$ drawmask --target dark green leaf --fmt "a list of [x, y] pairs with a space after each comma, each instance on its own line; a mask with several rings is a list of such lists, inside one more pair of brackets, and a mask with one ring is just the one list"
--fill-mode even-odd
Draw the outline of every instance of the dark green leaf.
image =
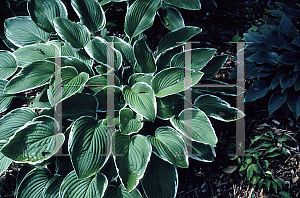
[[260, 64], [266, 63], [270, 65], [276, 65], [278, 62], [278, 60], [277, 60], [279, 56], [277, 53], [273, 52], [272, 52], [261, 51], [257, 52], [253, 54], [247, 58], [245, 59], [251, 62], [254, 62]]
[[52, 19], [56, 17], [62, 17], [67, 19], [67, 14], [68, 16], [67, 10], [64, 4], [59, 0], [42, 1], [40, 0], [28, 0], [27, 8], [30, 15], [33, 21], [35, 22], [38, 27], [45, 31], [49, 33], [55, 33], [55, 30], [52, 23], [51, 22]]
[[175, 8], [171, 6], [167, 6], [163, 9], [159, 9], [158, 12], [160, 19], [164, 26], [170, 30], [172, 30], [171, 31], [185, 26], [183, 18], [180, 12]]
[[71, 0], [71, 4], [76, 13], [79, 17], [81, 21], [92, 33], [93, 34], [97, 31], [99, 31], [103, 29], [106, 23], [105, 13], [104, 12], [100, 4], [95, 0]]
[[268, 82], [264, 80], [260, 80], [255, 82], [250, 86], [250, 87], [246, 93], [245, 100], [245, 102], [249, 102], [254, 101], [265, 96], [270, 90], [270, 86]]
[[154, 57], [152, 52], [148, 46], [147, 45], [145, 40], [139, 40], [135, 42], [133, 46], [134, 50], [135, 60], [136, 58], [137, 63], [141, 68], [141, 72], [144, 73], [152, 73], [156, 72], [156, 67]]
[[174, 6], [185, 9], [190, 10], [199, 10], [201, 9], [201, 5], [199, 0], [165, 0], [165, 2]]
[[207, 79], [212, 77], [216, 74], [226, 61], [228, 56], [229, 55], [218, 55], [213, 57], [212, 58], [204, 67], [203, 67], [201, 71], [204, 72], [202, 79]]
[[286, 100], [287, 96], [287, 92], [286, 92], [283, 94], [282, 94], [279, 92], [272, 94], [271, 98], [270, 98], [268, 106], [269, 116], [271, 116], [271, 113], [272, 115], [274, 111], [281, 107], [281, 106]]

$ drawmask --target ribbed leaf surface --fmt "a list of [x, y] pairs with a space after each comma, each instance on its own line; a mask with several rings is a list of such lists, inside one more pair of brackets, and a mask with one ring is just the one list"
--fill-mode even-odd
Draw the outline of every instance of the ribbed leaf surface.
[[114, 45], [117, 50], [121, 53], [127, 65], [131, 65], [133, 67], [135, 65], [136, 61], [134, 55], [133, 47], [129, 44], [123, 40], [117, 37], [114, 37]]
[[175, 198], [177, 192], [178, 184], [178, 178], [177, 169], [171, 164], [161, 159], [154, 154], [152, 154], [151, 159], [149, 163], [146, 171], [141, 183], [144, 190], [148, 198], [158, 198], [156, 197], [165, 198]]
[[137, 133], [143, 126], [142, 118], [143, 118], [140, 114], [136, 114], [134, 117], [132, 110], [129, 108], [122, 108], [119, 113], [120, 125], [121, 133], [125, 135], [128, 135], [133, 133]]
[[158, 156], [172, 164], [183, 168], [188, 168], [188, 155], [184, 141], [182, 137], [177, 131], [170, 127], [166, 126], [167, 127], [160, 127], [156, 129], [155, 136], [149, 136], [148, 139], [150, 143], [154, 146], [153, 150]]
[[[185, 63], [187, 62], [191, 62], [191, 65], [187, 67], [191, 67], [192, 70], [198, 71], [202, 69], [202, 68], [206, 66], [206, 65], [212, 58], [216, 51], [216, 49], [204, 48], [195, 48], [197, 49], [193, 49], [182, 52], [175, 55], [172, 59], [170, 63], [171, 67], [178, 67], [185, 68]], [[191, 53], [191, 56], [186, 58], [185, 55], [185, 53]]]
[[70, 42], [71, 46], [75, 48], [82, 48], [87, 45], [90, 40], [90, 35], [89, 31], [87, 27], [81, 24], [76, 23], [64, 18], [60, 17], [57, 17], [53, 19], [54, 27], [59, 36], [67, 42]]
[[13, 78], [9, 81], [5, 88], [4, 93], [6, 93], [10, 94], [22, 92], [38, 87], [42, 86], [49, 83], [51, 77], [54, 73], [54, 66], [53, 62], [42, 60], [44, 61], [37, 61], [30, 64], [26, 66]]
[[[122, 62], [122, 57], [121, 53], [117, 50], [108, 45], [105, 40], [99, 37], [95, 37], [85, 48], [85, 49], [89, 56], [93, 58], [98, 62], [102, 64], [107, 65], [108, 63], [108, 57], [110, 58], [114, 58], [114, 66], [117, 71], [121, 66]], [[108, 51], [111, 53], [111, 54], [107, 54]], [[114, 53], [112, 55], [112, 50]], [[111, 50], [108, 50], [109, 47]]]
[[45, 187], [44, 191], [43, 195], [44, 193], [44, 198], [59, 198], [59, 189], [62, 182], [64, 178], [63, 176], [54, 175], [48, 182]]
[[8, 82], [9, 81], [5, 80], [0, 79], [0, 113], [5, 111], [10, 107], [13, 97], [7, 94], [4, 94], [3, 92]]
[[185, 9], [190, 10], [199, 10], [201, 9], [201, 5], [199, 0], [165, 0], [165, 2], [174, 6]]
[[[107, 86], [107, 75], [97, 75], [95, 76], [94, 76], [90, 78], [89, 79], [86, 84], [86, 86], [90, 89], [95, 93], [99, 92], [102, 89], [106, 86]], [[116, 76], [114, 76], [115, 80], [115, 86], [120, 86], [120, 81], [118, 77]]]
[[15, 45], [19, 47], [42, 42], [45, 42], [49, 40], [50, 34], [38, 28], [31, 18], [26, 16], [20, 16], [22, 17], [17, 17], [6, 19], [4, 25], [4, 32], [7, 39]]
[[207, 79], [212, 77], [216, 74], [226, 61], [228, 56], [229, 55], [217, 55], [219, 56], [214, 56], [201, 70], [204, 74], [202, 78], [203, 79]]
[[76, 13], [79, 17], [82, 23], [94, 34], [95, 32], [103, 29], [106, 23], [105, 13], [104, 12], [100, 4], [95, 0], [71, 0], [71, 4], [74, 9]]
[[163, 26], [167, 27], [171, 31], [185, 26], [183, 17], [182, 16], [178, 9], [175, 8], [171, 6], [167, 6], [163, 9], [159, 9], [158, 12], [161, 22], [165, 25]]
[[6, 79], [12, 75], [17, 69], [17, 59], [15, 55], [8, 51], [0, 50], [0, 79]]
[[132, 75], [131, 75], [128, 80], [129, 87], [130, 85], [131, 87], [138, 82], [143, 82], [149, 84], [147, 85], [151, 85], [151, 81], [153, 77], [152, 75], [141, 73], [136, 73]]
[[14, 54], [17, 58], [18, 62], [18, 66], [22, 66], [23, 67], [27, 65], [28, 64], [30, 64], [35, 61], [42, 60], [43, 60], [50, 57], [54, 57], [55, 55], [55, 47], [52, 46], [48, 44], [33, 44], [35, 45], [31, 45], [20, 48], [14, 52]]
[[55, 33], [55, 30], [52, 23], [51, 22], [52, 19], [56, 17], [60, 17], [67, 18], [68, 13], [66, 8], [63, 3], [59, 0], [46, 0], [48, 1], [40, 0], [29, 0], [28, 3], [28, 11], [32, 19], [36, 24], [38, 27], [47, 32], [51, 33]]
[[43, 191], [48, 182], [52, 176], [51, 172], [47, 169], [46, 168], [38, 169], [36, 168], [31, 171], [25, 176], [17, 190], [16, 197], [19, 198], [30, 198], [34, 197], [36, 198], [40, 198], [44, 197], [43, 195]]
[[200, 143], [194, 141], [190, 142], [191, 141], [186, 141], [187, 145], [188, 146], [192, 147], [192, 154], [190, 154], [190, 157], [198, 161], [205, 162], [212, 162], [216, 156], [215, 150], [212, 146]]
[[156, 12], [160, 4], [160, 0], [136, 0], [129, 8], [126, 14], [125, 19], [124, 30], [127, 35], [131, 39], [150, 27], [152, 26]]
[[0, 119], [0, 133], [1, 147], [6, 143], [7, 143], [10, 138], [14, 135], [16, 131], [26, 124], [27, 122], [32, 121], [32, 119], [36, 117], [36, 113], [32, 110], [28, 108], [19, 108], [13, 110]]
[[106, 133], [106, 129], [102, 125], [102, 120], [98, 122], [92, 117], [84, 116], [75, 121], [70, 134], [69, 139], [69, 143], [68, 148], [71, 158], [72, 163], [75, 169], [77, 175], [80, 179], [89, 177], [97, 173], [102, 167], [106, 161], [109, 155], [109, 149], [107, 146], [110, 142], [106, 143], [107, 139]]
[[157, 48], [157, 55], [166, 50], [168, 50], [182, 45], [191, 38], [201, 32], [202, 30], [201, 28], [190, 26], [186, 26], [172, 31], [165, 35], [160, 41]]
[[123, 88], [123, 94], [130, 107], [136, 112], [142, 115], [152, 122], [154, 121], [156, 117], [157, 109], [156, 98], [152, 89], [148, 84], [142, 82], [138, 82], [140, 83], [136, 83], [131, 89], [128, 85]]
[[139, 181], [143, 176], [146, 168], [149, 161], [152, 150], [151, 145], [145, 136], [140, 135], [136, 135], [130, 138], [130, 135], [123, 135], [120, 131], [116, 131], [115, 136], [115, 161], [117, 166], [117, 170], [122, 182], [126, 188], [130, 192], [138, 185]]
[[76, 174], [75, 171], [73, 171], [65, 177], [60, 188], [59, 195], [62, 198], [99, 198], [103, 197], [103, 195], [107, 187], [108, 183], [107, 178], [101, 173], [97, 173], [97, 174], [87, 178], [83, 179], [78, 179]]
[[174, 94], [161, 98], [157, 98], [157, 115], [160, 119], [164, 119], [164, 120], [172, 118], [174, 116], [178, 116], [183, 109], [184, 109], [184, 105], [185, 101], [184, 96], [178, 94]]
[[108, 186], [104, 195], [104, 198], [121, 198], [119, 197], [126, 198], [142, 198], [142, 196], [138, 190], [139, 189], [134, 189], [130, 192], [128, 192], [124, 185], [120, 184], [120, 185], [117, 189], [115, 186], [111, 185]]
[[216, 146], [217, 140], [217, 138], [214, 130], [212, 126], [210, 121], [204, 112], [199, 109], [188, 108], [188, 109], [183, 110], [178, 117], [174, 117], [170, 120], [173, 126], [183, 135], [190, 139], [200, 143], [208, 144], [214, 146]]
[[150, 49], [147, 45], [145, 40], [143, 39], [135, 42], [133, 48], [134, 46], [134, 54], [138, 64], [141, 68], [141, 73], [152, 73], [156, 72], [156, 67], [154, 57], [151, 50]]
[[231, 107], [229, 103], [228, 103], [224, 100], [216, 96], [208, 94], [205, 94], [201, 95], [195, 100], [194, 105], [203, 111], [206, 115], [216, 119], [219, 120], [227, 122], [234, 121], [241, 118], [245, 116], [245, 114], [237, 108]]
[[191, 86], [186, 86], [185, 83], [185, 69], [183, 68], [169, 68], [163, 70], [155, 75], [151, 82], [152, 89], [153, 89], [156, 96], [159, 97], [163, 97], [177, 93], [188, 89], [194, 85], [198, 83], [199, 79], [200, 80], [204, 73], [202, 72], [191, 72], [192, 79], [191, 80]]
[[[62, 92], [61, 99], [64, 100], [77, 93], [79, 93], [83, 90], [84, 86], [88, 79], [88, 74], [84, 72], [78, 74], [76, 69], [73, 67], [63, 67], [61, 70], [62, 81], [61, 82]], [[54, 104], [55, 88], [55, 80], [54, 76], [51, 80], [50, 86], [48, 92], [48, 96], [50, 104], [52, 105]]]
[[[114, 110], [117, 111], [124, 107], [125, 105], [125, 101], [124, 97], [120, 88], [115, 86], [114, 87], [110, 86], [109, 88], [107, 87], [106, 87], [102, 89], [97, 93], [94, 95], [98, 101], [99, 103], [98, 110], [103, 111], [107, 111], [107, 94], [113, 94], [114, 96]], [[111, 91], [111, 93], [107, 93], [110, 91]]]
[[63, 143], [65, 138], [63, 133], [54, 133], [54, 130], [57, 130], [59, 126], [55, 120], [51, 117], [45, 116], [41, 116], [34, 119], [26, 124], [16, 132], [12, 139], [10, 139], [8, 143], [4, 145], [1, 151], [4, 155], [17, 162], [26, 162], [34, 164], [39, 163], [49, 158], [59, 150]]

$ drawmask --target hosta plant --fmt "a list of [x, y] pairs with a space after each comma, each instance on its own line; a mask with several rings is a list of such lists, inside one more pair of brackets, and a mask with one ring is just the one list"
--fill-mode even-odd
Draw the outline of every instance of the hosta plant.
[[[124, 27], [125, 38], [107, 35], [105, 11], [97, 0], [71, 0], [72, 6], [81, 21], [77, 23], [69, 20], [66, 6], [59, 0], [44, 1], [38, 0], [28, 0], [28, 17], [21, 16], [5, 19], [5, 32], [6, 40], [12, 51], [1, 51], [0, 57], [1, 97], [1, 111], [5, 114], [0, 120], [0, 147], [1, 173], [13, 162], [26, 163], [20, 171], [17, 178], [16, 197], [79, 197], [142, 197], [141, 193], [154, 198], [160, 197], [165, 198], [175, 197], [178, 185], [177, 167], [187, 168], [189, 164], [189, 157], [201, 161], [210, 162], [214, 160], [217, 137], [210, 119], [215, 119], [227, 122], [237, 120], [245, 115], [240, 111], [216, 95], [237, 95], [236, 91], [229, 89], [192, 89], [192, 99], [187, 100], [184, 95], [186, 90], [199, 83], [222, 83], [210, 79], [220, 68], [226, 60], [227, 55], [215, 56], [216, 49], [202, 48], [183, 50], [183, 44], [195, 35], [201, 32], [201, 28], [184, 25], [181, 15], [174, 16], [177, 20], [167, 22], [174, 28], [160, 40], [155, 54], [149, 49], [143, 32], [152, 25], [154, 19], [162, 4], [161, 0], [139, 0], [126, 2], [128, 6]], [[27, 107], [17, 108], [7, 112], [9, 105], [13, 99], [23, 97], [29, 91], [36, 92], [35, 97], [26, 97], [31, 101]], [[185, 52], [191, 52], [192, 70], [185, 70]], [[180, 1], [166, 1], [171, 9], [176, 10], [172, 5]], [[184, 79], [187, 72], [191, 73], [192, 79]], [[184, 108], [185, 103], [190, 104], [190, 108]], [[200, 1], [187, 1], [192, 4]], [[188, 154], [188, 147], [193, 151]], [[109, 109], [112, 103], [114, 109]], [[107, 99], [113, 95], [112, 100]], [[188, 80], [190, 85], [186, 86]]]
[[277, 2], [277, 6], [282, 10], [270, 10], [272, 17], [262, 19], [263, 25], [254, 28], [250, 28], [248, 32], [244, 34], [245, 40], [252, 43], [247, 43], [245, 49], [246, 63], [245, 61], [246, 73], [246, 79], [260, 78], [252, 84], [246, 94], [245, 101], [248, 102], [254, 101], [265, 96], [270, 92], [270, 96], [268, 106], [269, 115], [273, 114], [280, 106], [287, 115], [292, 112], [296, 119], [298, 119], [300, 115], [300, 35], [299, 31], [300, 27], [298, 21], [300, 17], [300, 9], [294, 9], [285, 4]]

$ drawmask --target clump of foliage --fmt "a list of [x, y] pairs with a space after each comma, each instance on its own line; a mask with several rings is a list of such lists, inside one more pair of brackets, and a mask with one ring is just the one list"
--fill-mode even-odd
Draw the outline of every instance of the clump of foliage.
[[[219, 70], [226, 60], [226, 55], [214, 56], [216, 49], [198, 48], [183, 51], [183, 43], [202, 31], [200, 27], [184, 26], [184, 21], [177, 7], [188, 9], [201, 9], [199, 0], [187, 1], [165, 0], [163, 9], [161, 0], [147, 0], [125, 1], [128, 7], [125, 19], [124, 30], [126, 34], [125, 39], [107, 35], [105, 14], [102, 5], [112, 1], [80, 0], [71, 0], [72, 6], [81, 21], [76, 23], [67, 18], [68, 14], [65, 5], [59, 0], [28, 0], [28, 16], [21, 16], [5, 19], [5, 41], [12, 51], [0, 51], [1, 112], [6, 113], [0, 120], [0, 172], [4, 171], [12, 161], [30, 164], [23, 166], [17, 178], [16, 197], [81, 197], [141, 197], [141, 193], [136, 187], [141, 182], [144, 193], [148, 197], [160, 197], [164, 198], [175, 197], [178, 185], [177, 167], [188, 168], [189, 157], [201, 161], [210, 162], [214, 160], [217, 137], [210, 121], [209, 117], [227, 122], [242, 118], [244, 114], [216, 95], [236, 95], [236, 89], [208, 88], [193, 89], [192, 101], [187, 101], [183, 93], [197, 83], [223, 83], [209, 79]], [[148, 46], [143, 31], [152, 26], [155, 17], [157, 13], [170, 32], [160, 39], [155, 56]], [[26, 98], [32, 101], [27, 107], [14, 109], [10, 112], [6, 112], [13, 98], [20, 98], [25, 91], [39, 91], [36, 97]], [[185, 52], [191, 52], [192, 71], [185, 70]], [[108, 103], [114, 103], [113, 118], [108, 116]], [[191, 71], [192, 79], [189, 87], [184, 75]], [[67, 151], [67, 156], [54, 156], [61, 148]], [[114, 101], [107, 101], [108, 96], [113, 92]], [[192, 108], [184, 108], [184, 102], [189, 102]], [[192, 149], [193, 155], [187, 155], [188, 146]], [[56, 120], [59, 116], [63, 117], [61, 124]], [[112, 85], [108, 81], [112, 76], [114, 80]], [[62, 106], [62, 115], [59, 115], [59, 106]], [[58, 102], [56, 94], [61, 94]], [[61, 82], [56, 81], [60, 74]], [[59, 59], [62, 65], [56, 65]]]
[[245, 99], [246, 102], [254, 101], [265, 96], [270, 92], [270, 99], [268, 105], [269, 116], [281, 107], [287, 115], [292, 112], [296, 119], [298, 119], [300, 115], [300, 35], [299, 31], [300, 27], [298, 21], [300, 17], [300, 9], [294, 9], [285, 4], [279, 2], [275, 4], [281, 8], [281, 10], [269, 10], [269, 13], [274, 17], [266, 18], [262, 18], [263, 25], [259, 26], [254, 26], [246, 33], [244, 33], [245, 40], [253, 43], [247, 43], [245, 47], [245, 63], [246, 79], [259, 78], [250, 87], [246, 94]]
[[249, 148], [244, 152], [249, 156], [244, 156], [240, 157], [236, 156], [231, 158], [231, 160], [238, 160], [239, 170], [242, 174], [246, 175], [247, 181], [253, 185], [257, 185], [258, 190], [262, 187], [268, 192], [274, 192], [279, 194], [285, 197], [291, 197], [289, 193], [285, 191], [286, 189], [284, 181], [280, 179], [274, 177], [273, 173], [270, 171], [269, 167], [275, 159], [283, 155], [287, 155], [287, 149], [283, 147], [283, 142], [284, 142], [292, 137], [286, 135], [276, 138], [272, 132], [268, 130], [268, 132], [262, 135], [256, 136], [252, 139]]

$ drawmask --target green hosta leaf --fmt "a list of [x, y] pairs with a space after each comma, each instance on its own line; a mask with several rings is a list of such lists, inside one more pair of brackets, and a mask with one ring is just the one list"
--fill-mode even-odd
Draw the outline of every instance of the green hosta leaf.
[[17, 69], [17, 59], [15, 55], [8, 51], [0, 50], [0, 79], [7, 79], [9, 77], [13, 74], [14, 74]]
[[125, 19], [124, 30], [127, 36], [131, 39], [150, 27], [152, 26], [156, 12], [161, 2], [160, 0], [136, 0], [129, 8], [126, 14]]
[[100, 4], [95, 0], [71, 0], [71, 4], [76, 13], [79, 17], [82, 23], [94, 34], [95, 32], [103, 29], [106, 23], [105, 13], [104, 12]]
[[283, 15], [279, 26], [280, 30], [280, 32], [285, 33], [295, 38], [296, 37], [298, 36], [298, 31], [297, 29], [288, 18], [284, 15]]
[[107, 94], [113, 94], [114, 96], [114, 110], [118, 111], [119, 110], [125, 106], [125, 102], [124, 97], [120, 88], [115, 86], [110, 86], [102, 89], [97, 93], [94, 95], [97, 99], [99, 103], [98, 110], [103, 111], [107, 111]]
[[17, 190], [16, 197], [19, 198], [43, 197], [43, 192], [45, 187], [52, 176], [51, 172], [48, 169], [44, 168], [38, 169], [36, 168], [31, 171], [25, 176]]
[[245, 59], [251, 62], [254, 62], [258, 64], [262, 64], [266, 63], [270, 65], [276, 65], [278, 63], [278, 59], [279, 55], [277, 53], [273, 52], [259, 51], [260, 52], [256, 52], [249, 57]]
[[287, 101], [288, 106], [293, 113], [297, 120], [300, 115], [300, 98], [299, 94], [295, 93], [297, 92], [292, 91], [290, 92], [289, 93]]
[[216, 119], [227, 122], [230, 121], [234, 121], [241, 118], [245, 116], [244, 113], [236, 108], [229, 106], [231, 105], [222, 99], [216, 96], [208, 94], [204, 94], [202, 95], [201, 95], [195, 100], [194, 105], [200, 109], [205, 112], [205, 114]]
[[55, 55], [55, 47], [51, 45], [47, 44], [33, 44], [35, 45], [31, 45], [20, 48], [14, 52], [14, 54], [17, 58], [18, 62], [18, 66], [24, 67], [25, 66], [32, 63], [32, 62], [40, 60], [43, 60], [50, 57], [54, 57]]
[[[76, 94], [68, 98], [62, 102], [62, 117], [65, 118], [73, 120], [80, 118], [82, 116], [91, 116], [95, 118], [96, 116], [96, 110], [98, 106], [98, 102], [96, 98], [92, 95], [84, 94], [80, 93], [76, 93]], [[59, 110], [55, 110], [56, 113]], [[55, 106], [56, 108], [59, 106]]]
[[[84, 62], [77, 58], [73, 57], [55, 57], [61, 60], [61, 67], [70, 66], [75, 67], [78, 72], [79, 73], [84, 72], [89, 74], [89, 76], [94, 76], [94, 72], [91, 67], [85, 64]], [[55, 58], [51, 57], [46, 59], [47, 60], [54, 62], [55, 62]]]
[[[89, 79], [86, 84], [86, 86], [90, 89], [95, 93], [99, 92], [101, 90], [106, 86], [107, 86], [107, 75], [97, 75], [95, 76], [94, 76], [90, 78]], [[120, 86], [120, 81], [118, 77], [116, 76], [114, 76], [115, 80], [115, 86]]]
[[64, 4], [59, 0], [52, 0], [48, 1], [38, 0], [29, 0], [28, 3], [28, 11], [32, 19], [36, 24], [38, 27], [47, 32], [51, 33], [55, 33], [55, 30], [52, 23], [51, 22], [52, 19], [56, 17], [60, 17], [67, 18], [67, 10]]
[[253, 170], [252, 163], [247, 169], [247, 177], [248, 181], [250, 181], [253, 175]]
[[185, 101], [184, 96], [183, 96], [179, 94], [174, 94], [161, 98], [157, 98], [157, 115], [160, 119], [164, 119], [164, 120], [172, 118], [174, 116], [178, 116], [180, 113], [184, 108], [184, 103]]
[[158, 12], [160, 19], [164, 26], [170, 30], [172, 30], [171, 31], [185, 26], [183, 17], [182, 16], [180, 12], [175, 8], [171, 6], [167, 6], [163, 9], [159, 9]]
[[165, 0], [165, 2], [174, 6], [185, 9], [190, 10], [199, 10], [201, 9], [201, 5], [199, 0]]
[[300, 61], [300, 52], [286, 52], [284, 53], [278, 57], [278, 60], [283, 63], [287, 65], [293, 65]]
[[151, 82], [151, 85], [157, 97], [163, 97], [177, 93], [188, 89], [199, 82], [204, 73], [202, 72], [191, 72], [192, 79], [191, 86], [185, 86], [185, 69], [183, 68], [169, 68], [163, 70], [155, 75]]
[[133, 47], [129, 44], [123, 40], [117, 37], [114, 37], [114, 47], [121, 53], [123, 58], [126, 63], [126, 65], [131, 65], [133, 68], [136, 62], [136, 58], [135, 60], [134, 54]]
[[172, 31], [165, 35], [160, 41], [157, 48], [157, 55], [166, 50], [168, 50], [184, 44], [184, 42], [188, 41], [188, 40], [202, 31], [202, 29], [197, 27], [191, 26], [186, 26]]
[[192, 154], [189, 156], [193, 159], [198, 160], [196, 161], [206, 162], [210, 162], [214, 161], [215, 156], [216, 158], [216, 153], [214, 147], [213, 147], [209, 145], [204, 144], [192, 141], [190, 145], [190, 141], [185, 141], [187, 142], [187, 146], [191, 146], [192, 148]]
[[91, 67], [93, 64], [93, 60], [87, 55], [85, 55], [87, 54], [80, 51], [76, 51], [74, 48], [73, 49], [69, 43], [61, 43], [62, 47], [61, 48], [61, 56], [64, 56], [73, 57], [77, 58], [83, 62], [87, 65]]
[[157, 67], [157, 71], [160, 71], [168, 67], [171, 60], [173, 56], [177, 54], [178, 53], [182, 52], [183, 47], [181, 46], [177, 47], [176, 47], [173, 49], [165, 51], [158, 56], [156, 63]]
[[281, 107], [286, 100], [287, 96], [287, 92], [286, 92], [283, 94], [282, 94], [279, 92], [272, 94], [272, 96], [270, 98], [268, 105], [269, 116], [274, 113], [274, 111]]
[[211, 145], [215, 147], [217, 142], [217, 138], [214, 130], [212, 126], [210, 121], [204, 112], [199, 109], [198, 109], [189, 108], [184, 110], [180, 113], [178, 117], [174, 117], [170, 120], [172, 124], [180, 133], [188, 138], [197, 142]]
[[267, 81], [263, 80], [259, 80], [259, 81], [254, 82], [250, 87], [246, 93], [245, 100], [245, 102], [249, 102], [254, 101], [265, 96], [270, 90], [270, 85]]
[[145, 83], [139, 82], [140, 83], [136, 83], [131, 89], [128, 85], [123, 88], [123, 94], [130, 107], [137, 113], [142, 115], [149, 120], [153, 122], [155, 120], [157, 112], [157, 107], [156, 98], [152, 89], [149, 85]]
[[110, 149], [106, 146], [111, 144], [110, 142], [106, 143], [107, 140], [106, 129], [102, 124], [102, 120], [97, 122], [93, 117], [84, 116], [75, 121], [74, 125], [72, 127], [71, 132], [69, 138], [69, 143], [68, 148], [73, 166], [79, 179], [87, 178], [95, 174], [100, 170], [107, 160], [110, 153]]
[[64, 178], [63, 176], [55, 175], [48, 181], [48, 182], [45, 187], [44, 192], [44, 197], [47, 198], [55, 198], [59, 197], [59, 189], [62, 182]]
[[[60, 133], [53, 133], [59, 128], [58, 124], [52, 117], [44, 116], [39, 116], [41, 117], [34, 118], [32, 122], [26, 123], [23, 127], [19, 129], [13, 137], [9, 141], [9, 142], [2, 147], [1, 152], [7, 157], [17, 162], [26, 162], [34, 164], [39, 163], [49, 158], [59, 150], [63, 143], [65, 138], [64, 134]], [[44, 154], [47, 153], [47, 155]]]
[[267, 44], [261, 43], [251, 43], [247, 45], [246, 44], [245, 50], [246, 48], [247, 52], [253, 52], [262, 51], [271, 52], [275, 51]]
[[121, 198], [119, 197], [126, 198], [142, 198], [142, 196], [138, 190], [139, 189], [134, 189], [130, 192], [128, 192], [124, 185], [120, 184], [118, 188], [117, 188], [113, 185], [109, 185], [106, 190], [104, 196], [104, 198]]
[[5, 94], [3, 93], [4, 89], [8, 82], [9, 81], [0, 79], [0, 113], [5, 111], [10, 107], [13, 97], [7, 94]]
[[17, 17], [6, 19], [4, 25], [4, 31], [5, 35], [10, 42], [19, 47], [42, 42], [45, 42], [49, 40], [50, 35], [39, 28], [38, 28], [31, 18], [26, 16], [20, 16], [22, 17]]
[[136, 133], [143, 127], [143, 123], [142, 121], [143, 117], [139, 114], [136, 114], [134, 117], [132, 110], [128, 108], [124, 108], [122, 109], [121, 109], [119, 114], [120, 120], [120, 125], [121, 133], [125, 135], [130, 135], [128, 134]]
[[287, 42], [281, 33], [276, 31], [268, 30], [263, 30], [262, 32], [264, 36], [268, 41], [271, 46], [277, 48], [281, 48], [279, 47], [283, 46], [287, 44]]
[[25, 66], [20, 72], [20, 73], [9, 81], [5, 88], [4, 93], [12, 94], [22, 92], [38, 87], [42, 86], [49, 83], [51, 77], [54, 73], [54, 66], [53, 62], [47, 61], [37, 61]]
[[[171, 61], [171, 67], [178, 67], [185, 68], [185, 63], [187, 62], [191, 62], [191, 63], [190, 67], [196, 71], [198, 71], [202, 69], [212, 58], [214, 54], [216, 51], [216, 49], [202, 48], [195, 48], [197, 49], [193, 49], [182, 52], [174, 56]], [[190, 53], [192, 55], [191, 56], [186, 58], [185, 55], [186, 53]]]
[[156, 72], [156, 67], [154, 57], [151, 50], [150, 49], [147, 45], [145, 40], [143, 39], [144, 40], [139, 40], [135, 42], [133, 47], [136, 60], [138, 64], [141, 68], [141, 72], [144, 73], [152, 73]]
[[285, 198], [290, 198], [293, 196], [289, 195], [291, 194], [285, 191], [281, 191], [277, 193]]
[[[12, 161], [12, 160], [8, 158], [3, 154], [0, 152], [0, 174], [1, 174], [8, 168]], [[1, 144], [0, 142], [0, 146], [2, 146]]]
[[100, 173], [84, 179], [78, 179], [76, 174], [75, 171], [73, 171], [67, 175], [63, 181], [60, 188], [59, 193], [59, 197], [64, 198], [70, 198], [68, 197], [77, 198], [99, 198], [103, 197], [103, 196], [108, 184], [108, 181], [104, 174]]
[[121, 134], [120, 131], [116, 131], [115, 136], [115, 160], [117, 167], [118, 173], [121, 178], [121, 180], [124, 185], [129, 192], [131, 191], [138, 185], [139, 181], [143, 176], [146, 168], [149, 161], [152, 150], [151, 145], [145, 136], [140, 135], [136, 135], [130, 138], [130, 136]]
[[53, 19], [53, 21], [55, 30], [61, 38], [65, 41], [70, 43], [73, 48], [82, 48], [88, 44], [90, 40], [90, 35], [89, 31], [86, 26], [82, 25], [83, 24], [76, 23], [64, 18], [60, 17], [57, 17]]
[[[69, 67], [65, 67], [61, 68], [61, 73], [62, 81], [57, 83], [62, 83], [61, 99], [64, 100], [77, 93], [80, 93], [83, 89], [85, 84], [88, 80], [88, 74], [84, 72], [78, 74], [76, 69], [73, 67], [67, 66]], [[48, 97], [51, 105], [54, 105], [55, 87], [55, 78], [54, 76], [51, 80], [50, 86], [48, 92]]]
[[136, 73], [132, 75], [131, 75], [128, 80], [129, 87], [130, 85], [131, 87], [138, 82], [143, 82], [149, 84], [147, 85], [151, 85], [151, 81], [153, 78], [153, 76], [148, 74], [140, 73]]
[[153, 150], [158, 156], [176, 166], [184, 168], [188, 168], [188, 156], [185, 144], [183, 139], [179, 133], [177, 131], [170, 127], [166, 126], [167, 127], [160, 127], [156, 129], [155, 136], [151, 136], [147, 137], [150, 143], [154, 146]]
[[158, 198], [156, 197], [165, 198], [175, 198], [177, 192], [178, 184], [178, 178], [177, 169], [171, 164], [161, 159], [154, 154], [152, 154], [151, 159], [148, 165], [144, 176], [141, 183], [144, 190], [148, 198]]
[[217, 55], [219, 56], [214, 56], [201, 70], [204, 74], [202, 78], [203, 79], [207, 79], [212, 77], [216, 74], [226, 61], [228, 56], [229, 55]]
[[26, 124], [26, 123], [30, 121], [34, 118], [36, 117], [36, 113], [32, 110], [28, 108], [19, 108], [13, 110], [0, 119], [0, 140], [1, 140], [0, 144], [0, 148], [2, 148], [3, 145], [8, 142], [10, 138], [14, 135], [16, 131]]
[[[113, 48], [109, 45], [107, 43], [105, 40], [99, 37], [95, 37], [85, 48], [85, 49], [89, 56], [93, 58], [98, 62], [102, 64], [107, 65], [108, 63], [108, 57], [113, 57], [114, 59], [114, 66], [117, 71], [121, 66], [122, 62], [122, 57], [121, 53], [117, 50]], [[111, 48], [111, 50], [108, 50], [108, 48]], [[114, 54], [112, 54], [112, 51], [114, 51]], [[109, 54], [106, 53], [109, 51]]]

